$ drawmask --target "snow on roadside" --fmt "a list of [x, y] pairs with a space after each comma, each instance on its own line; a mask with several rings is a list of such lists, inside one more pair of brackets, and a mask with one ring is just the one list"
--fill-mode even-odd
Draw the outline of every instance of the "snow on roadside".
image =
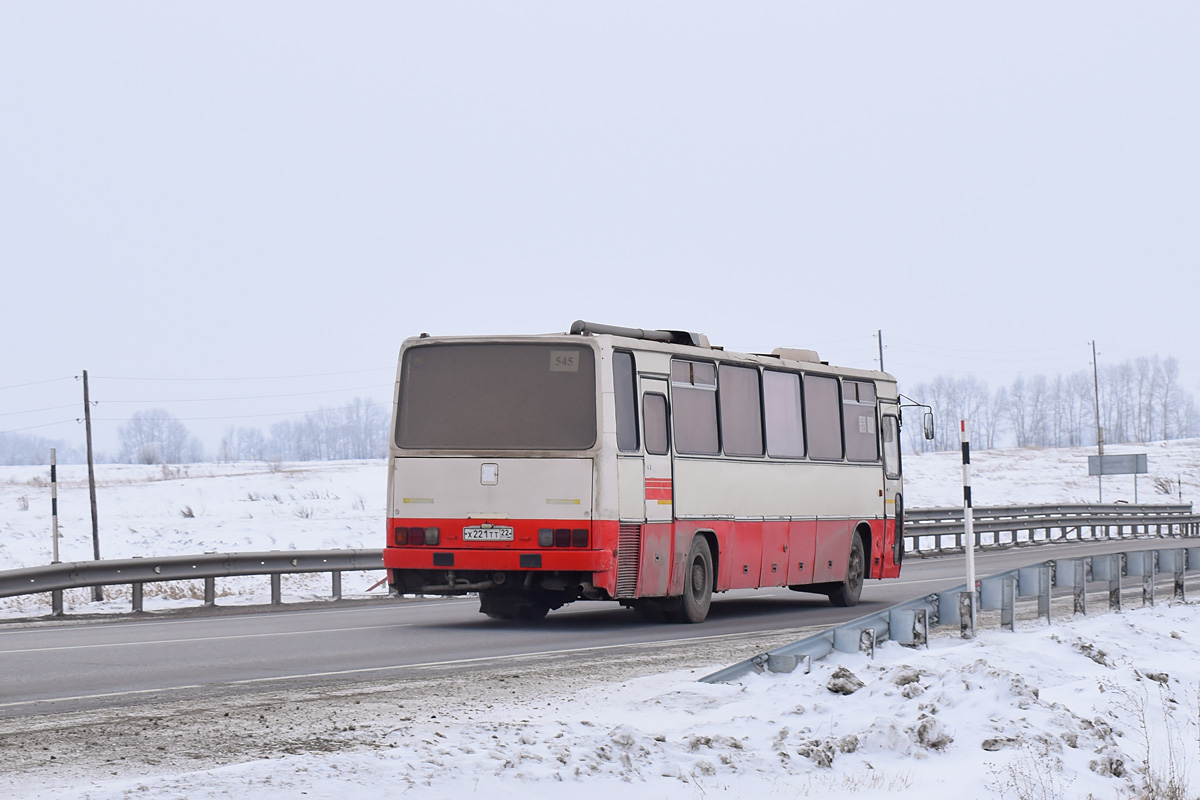
[[[106, 559], [250, 551], [378, 548], [382, 546], [386, 477], [384, 460], [293, 464], [198, 464], [175, 466], [97, 465], [101, 555]], [[0, 467], [0, 570], [51, 563], [51, 509], [48, 470], [35, 467]], [[92, 560], [92, 526], [86, 467], [75, 465], [59, 467], [60, 561]], [[146, 585], [146, 608], [193, 606], [204, 595], [200, 580]], [[218, 579], [218, 603], [268, 602], [270, 585], [263, 576]], [[128, 585], [105, 589], [111, 600], [95, 605], [86, 589], [66, 593], [67, 607], [92, 612], [128, 611], [130, 591]], [[330, 595], [329, 574], [283, 576], [285, 601]], [[0, 599], [0, 614], [43, 614], [49, 611], [47, 596]], [[383, 575], [379, 573], [346, 573], [342, 584], [347, 597], [363, 593]]]
[[[971, 453], [972, 495], [975, 506], [990, 506], [1016, 504], [1098, 503], [1098, 479], [1088, 475], [1088, 456], [1096, 454], [1093, 447], [981, 450], [974, 448]], [[1104, 503], [1132, 503], [1136, 500], [1140, 503], [1192, 503], [1200, 498], [1200, 440], [1190, 439], [1140, 444], [1108, 445], [1105, 454], [1147, 453], [1148, 474], [1137, 476], [1137, 486], [1132, 475], [1108, 476], [1103, 479]], [[962, 465], [959, 451], [903, 455], [906, 501], [909, 508], [957, 507], [962, 505]]]
[[204, 799], [234, 797], [338, 799], [381, 789], [416, 799], [483, 794], [498, 800], [557, 795], [586, 800], [603, 798], [798, 797], [850, 798], [883, 796], [914, 799], [932, 796], [1066, 798], [1137, 796], [1148, 780], [1181, 779], [1188, 797], [1200, 787], [1198, 704], [1200, 644], [1186, 632], [1200, 629], [1200, 606], [1161, 606], [1048, 626], [1030, 623], [1016, 633], [987, 632], [971, 643], [952, 636], [937, 636], [926, 651], [885, 644], [872, 661], [861, 655], [837, 655], [815, 663], [811, 674], [757, 675], [731, 684], [705, 685], [685, 671], [614, 684], [586, 685], [519, 703], [474, 703], [432, 714], [411, 703], [384, 722], [362, 718], [331, 752], [287, 752], [246, 763], [141, 778], [69, 779], [53, 787], [9, 783], [10, 797], [103, 800], [137, 797]]

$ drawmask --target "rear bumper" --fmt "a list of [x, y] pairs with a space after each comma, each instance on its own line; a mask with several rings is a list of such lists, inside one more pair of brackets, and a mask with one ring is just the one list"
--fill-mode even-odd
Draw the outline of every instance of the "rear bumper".
[[613, 569], [615, 562], [612, 552], [597, 550], [571, 550], [564, 548], [508, 549], [478, 549], [427, 547], [386, 547], [383, 553], [385, 567], [390, 570], [446, 570], [492, 572], [529, 571], [533, 570], [567, 572], [606, 572]]

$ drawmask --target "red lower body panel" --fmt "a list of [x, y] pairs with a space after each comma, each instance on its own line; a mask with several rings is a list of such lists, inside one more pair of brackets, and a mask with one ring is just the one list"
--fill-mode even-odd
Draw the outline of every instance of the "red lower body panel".
[[[613, 520], [489, 520], [493, 525], [513, 528], [512, 541], [464, 541], [462, 529], [483, 524], [483, 519], [388, 519], [388, 539], [383, 561], [387, 570], [435, 570], [463, 572], [529, 572], [590, 573], [592, 584], [612, 597], [658, 597], [682, 594], [686, 557], [694, 537], [700, 533], [714, 542], [714, 590], [834, 583], [845, 580], [851, 539], [859, 525], [866, 524], [872, 531], [867, 541], [867, 578], [898, 578], [900, 568], [894, 557], [894, 521], [890, 519], [848, 520], [807, 520], [746, 522], [713, 520], [636, 524], [622, 524]], [[541, 546], [538, 531], [587, 531], [586, 546]], [[440, 534], [436, 545], [397, 543], [396, 528], [437, 528]], [[620, 547], [636, 548], [638, 557], [622, 556]], [[558, 541], [583, 541], [562, 536]]]

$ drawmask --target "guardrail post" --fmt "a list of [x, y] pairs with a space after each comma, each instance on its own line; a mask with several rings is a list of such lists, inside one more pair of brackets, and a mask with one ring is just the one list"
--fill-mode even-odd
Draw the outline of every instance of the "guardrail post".
[[1038, 568], [1039, 574], [1038, 587], [1039, 585], [1038, 602], [1038, 618], [1044, 616], [1048, 624], [1051, 622], [1051, 597], [1052, 585], [1050, 567], [1050, 563], [1046, 562]]
[[1187, 551], [1181, 548], [1174, 551], [1174, 584], [1173, 599], [1177, 599], [1181, 602], [1186, 602], [1185, 585], [1185, 574], [1187, 555]]
[[52, 616], [64, 616], [63, 603], [63, 591], [60, 589], [51, 591], [51, 596]]
[[1122, 564], [1123, 558], [1121, 554], [1114, 554], [1108, 557], [1110, 566], [1109, 581], [1109, 610], [1119, 612], [1122, 610]]
[[876, 645], [876, 632], [874, 628], [865, 628], [860, 631], [859, 638], [859, 651], [865, 653], [871, 659], [873, 659]]
[[204, 605], [207, 607], [211, 607], [215, 606], [215, 578], [209, 577], [204, 579]]
[[1011, 577], [1002, 579], [1001, 620], [1001, 628], [1011, 632], [1015, 630], [1015, 604], [1017, 592], [1017, 580]]
[[140, 613], [144, 611], [143, 604], [143, 583], [139, 582], [135, 582], [131, 584], [132, 606], [132, 611], [136, 613]]
[[281, 592], [281, 575], [278, 573], [274, 573], [270, 575], [271, 594], [271, 605], [282, 605]]
[[340, 571], [334, 570], [332, 573], [332, 596], [333, 600], [342, 600], [342, 575]]
[[973, 596], [973, 592], [969, 591], [958, 594], [958, 609], [960, 624], [960, 634], [962, 639], [973, 639], [975, 636], [975, 620]]
[[1155, 558], [1156, 554], [1152, 552], [1148, 552], [1143, 562], [1142, 579], [1142, 592], [1143, 606], [1155, 606]]
[[1086, 615], [1086, 564], [1084, 559], [1077, 559], [1074, 563], [1074, 596], [1073, 615]]
[[1141, 577], [1141, 606], [1154, 606], [1154, 551], [1130, 551], [1126, 556], [1126, 573], [1131, 578], [1135, 576]]

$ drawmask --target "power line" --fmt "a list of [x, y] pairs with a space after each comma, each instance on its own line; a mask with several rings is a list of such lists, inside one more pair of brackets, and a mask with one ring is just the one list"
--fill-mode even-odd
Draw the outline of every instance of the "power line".
[[73, 422], [77, 422], [80, 420], [74, 419], [67, 419], [53, 422], [2, 431], [0, 431], [0, 434], [16, 433], [31, 430], [53, 426]]
[[62, 381], [73, 380], [73, 376], [62, 377], [13, 385], [0, 387], [0, 390], [5, 390], [52, 383]]
[[0, 413], [0, 416], [12, 416], [37, 413], [53, 410], [59, 410], [67, 408], [74, 408], [79, 404], [73, 403], [72, 404], [22, 411], [6, 412]]

